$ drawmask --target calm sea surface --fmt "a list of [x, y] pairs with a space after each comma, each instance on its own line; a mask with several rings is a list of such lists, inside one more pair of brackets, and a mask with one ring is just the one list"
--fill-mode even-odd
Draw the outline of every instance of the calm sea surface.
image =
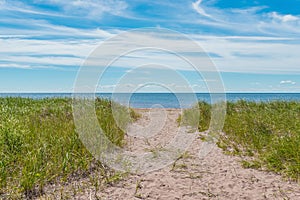
[[[129, 94], [123, 93], [119, 94], [103, 93], [99, 93], [95, 96], [105, 98], [111, 98], [116, 101], [122, 104], [130, 106], [134, 108], [149, 108], [154, 107], [177, 108], [184, 108], [189, 107], [197, 101], [205, 101], [210, 103], [212, 99], [210, 94], [206, 93], [188, 94], [181, 93], [177, 94], [167, 93], [139, 93]], [[300, 101], [300, 93], [226, 93], [225, 96], [227, 101], [234, 102], [243, 99], [243, 100], [259, 102], [260, 101], [268, 102], [269, 101]], [[37, 99], [46, 98], [68, 97], [72, 97], [72, 93], [0, 93], [0, 97], [21, 97]], [[217, 99], [223, 99], [221, 95], [216, 95]]]

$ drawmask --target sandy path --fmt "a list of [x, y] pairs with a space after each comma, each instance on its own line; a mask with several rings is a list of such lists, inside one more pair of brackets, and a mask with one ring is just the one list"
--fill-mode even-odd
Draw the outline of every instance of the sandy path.
[[[100, 199], [126, 199], [152, 199], [212, 199], [296, 199], [300, 199], [300, 184], [283, 181], [281, 177], [272, 173], [242, 168], [240, 164], [240, 158], [226, 155], [219, 148], [215, 147], [206, 157], [201, 159], [197, 156], [201, 144], [201, 140], [197, 139], [184, 155], [181, 159], [177, 160], [175, 164], [166, 167], [160, 170], [138, 175], [133, 174], [121, 181], [113, 185], [104, 188], [96, 193]], [[145, 140], [141, 138], [126, 136], [127, 144], [126, 149], [132, 151], [148, 151], [152, 149], [158, 149], [168, 143], [178, 129], [176, 120], [181, 112], [178, 110], [168, 110], [165, 123], [161, 131], [156, 135], [150, 139]], [[132, 125], [131, 131], [135, 131], [136, 127], [147, 126], [150, 119], [148, 110], [137, 110], [142, 114], [142, 118]], [[73, 198], [82, 199], [95, 199], [95, 197], [93, 189], [89, 189], [78, 195], [73, 196]]]
[[[300, 185], [283, 181], [280, 176], [271, 173], [242, 168], [239, 162], [239, 158], [226, 155], [217, 147], [212, 150], [205, 158], [201, 159], [197, 156], [201, 143], [201, 139], [197, 139], [189, 149], [187, 154], [173, 165], [160, 170], [140, 175], [133, 175], [117, 184], [111, 187], [106, 188], [101, 194], [102, 199], [300, 199]], [[167, 114], [167, 119], [165, 125], [160, 133], [151, 139], [145, 140], [134, 138], [128, 138], [128, 144], [127, 148], [133, 151], [143, 151], [146, 149], [151, 149], [163, 146], [172, 138], [177, 129], [177, 125], [176, 120], [179, 114], [179, 110], [169, 110]], [[137, 123], [142, 126], [146, 126], [149, 122], [149, 114], [147, 110], [138, 110], [143, 116]]]

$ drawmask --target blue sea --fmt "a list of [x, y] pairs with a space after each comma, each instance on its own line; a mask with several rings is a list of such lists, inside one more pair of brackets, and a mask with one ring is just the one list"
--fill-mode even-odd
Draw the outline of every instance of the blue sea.
[[[135, 93], [131, 94], [125, 93], [114, 94], [110, 93], [99, 93], [95, 94], [98, 97], [112, 99], [124, 105], [127, 105], [134, 108], [149, 108], [153, 107], [176, 108], [185, 108], [190, 107], [198, 101], [204, 101], [209, 103], [213, 102], [210, 93], [202, 93], [190, 94], [180, 93], [176, 94], [170, 93]], [[243, 100], [259, 102], [282, 101], [300, 101], [300, 93], [226, 93], [225, 96], [227, 101], [234, 102], [239, 100]], [[20, 97], [37, 99], [48, 98], [68, 97], [72, 97], [74, 95], [71, 93], [0, 93], [0, 97]], [[220, 94], [217, 98], [224, 96], [225, 95]]]

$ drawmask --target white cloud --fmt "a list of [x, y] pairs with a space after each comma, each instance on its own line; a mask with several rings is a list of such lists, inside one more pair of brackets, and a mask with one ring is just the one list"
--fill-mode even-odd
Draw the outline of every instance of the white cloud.
[[32, 66], [24, 64], [19, 64], [7, 63], [9, 64], [0, 63], [0, 68], [13, 68], [28, 69], [32, 69]]
[[60, 13], [48, 12], [40, 10], [38, 10], [29, 5], [24, 3], [20, 1], [9, 1], [1, 0], [0, 3], [0, 10], [5, 11], [21, 12], [23, 13], [36, 14], [41, 15], [56, 16], [63, 17], [64, 15]]
[[16, 39], [0, 39], [0, 55], [2, 63], [0, 67], [11, 68], [25, 68], [29, 69], [36, 68], [41, 68], [41, 66], [56, 66], [56, 68], [67, 66], [78, 67], [95, 47], [99, 44], [99, 40], [87, 40], [65, 41], [58, 41], [38, 40]]
[[192, 3], [193, 9], [199, 13], [199, 14], [209, 18], [211, 18], [211, 15], [207, 14], [206, 12], [200, 5], [202, 2], [202, 0], [197, 0], [196, 2]]
[[[64, 26], [54, 25], [44, 20], [0, 18], [0, 22], [9, 22], [16, 25], [21, 25], [29, 28], [24, 29], [1, 27], [0, 42], [0, 55], [2, 60], [8, 63], [25, 63], [31, 66], [57, 65], [66, 66], [79, 66], [94, 48], [104, 40], [113, 36], [122, 31], [118, 30], [86, 29], [73, 28]], [[300, 63], [299, 54], [300, 50], [299, 41], [293, 33], [293, 38], [280, 33], [281, 37], [243, 36], [228, 36], [200, 35], [190, 34], [189, 36], [193, 38], [207, 51], [221, 56], [218, 58], [212, 58], [214, 62], [221, 71], [230, 72], [266, 72], [270, 73], [287, 72], [295, 72], [300, 73], [299, 69]], [[240, 29], [245, 31], [256, 28], [259, 20], [256, 14], [258, 7], [245, 9], [223, 10], [207, 7], [203, 10], [202, 0], [199, 0], [193, 3], [193, 8], [200, 14], [207, 17], [212, 17], [214, 20], [203, 18], [198, 23], [204, 22], [208, 25], [217, 26], [234, 30]], [[70, 2], [64, 1], [52, 0], [51, 2], [64, 8], [67, 14], [73, 14], [95, 10], [96, 14], [103, 12], [113, 12], [113, 10], [119, 10], [121, 14], [127, 7], [122, 1], [111, 1], [103, 2], [93, 0], [83, 1], [78, 0]], [[182, 60], [174, 59], [174, 56], [163, 54], [152, 54], [142, 53], [137, 55], [135, 59], [131, 58], [125, 59], [119, 62], [120, 66], [127, 67], [155, 61], [160, 64], [172, 66], [175, 69], [187, 69], [186, 65]], [[261, 30], [270, 30], [270, 32], [278, 33], [279, 29], [291, 33], [300, 32], [299, 26], [290, 26], [288, 22], [284, 25], [277, 23], [267, 23], [259, 25]], [[192, 52], [196, 49], [187, 49], [186, 45], [186, 41], [179, 40], [175, 43], [171, 36], [170, 36], [160, 40], [163, 44], [167, 38], [168, 42], [183, 49], [183, 51], [188, 51]], [[297, 16], [272, 14], [282, 21], [289, 22], [299, 18]], [[43, 54], [54, 54], [61, 55], [54, 58], [50, 56], [37, 57]], [[31, 39], [45, 36], [52, 39], [47, 40]], [[56, 35], [67, 40], [56, 40]], [[31, 8], [25, 5], [24, 9], [30, 10]], [[146, 40], [142, 37], [137, 37], [140, 40]], [[112, 49], [119, 46], [113, 44]], [[27, 37], [33, 37], [29, 40], [25, 39]], [[63, 56], [66, 55], [73, 55], [73, 57]], [[205, 12], [209, 10], [209, 15]], [[6, 65], [13, 67], [13, 65]]]
[[128, 6], [126, 2], [121, 0], [100, 1], [98, 0], [75, 0], [71, 1], [57, 0], [35, 0], [34, 3], [40, 3], [48, 5], [60, 7], [64, 12], [51, 10], [46, 11], [45, 9], [40, 9], [27, 3], [20, 1], [10, 1], [0, 0], [0, 10], [18, 12], [32, 14], [49, 16], [56, 17], [63, 17], [67, 18], [71, 17], [82, 18], [88, 18], [93, 19], [101, 17], [105, 13], [109, 13], [113, 15], [126, 17], [127, 15], [126, 10]]
[[288, 22], [295, 21], [299, 20], [299, 18], [295, 16], [289, 14], [287, 15], [280, 15], [280, 14], [276, 12], [274, 12], [270, 13], [270, 14], [273, 19], [278, 20], [284, 22]]
[[279, 83], [281, 84], [288, 84], [295, 85], [296, 83], [296, 82], [289, 80], [284, 80]]
[[[52, 40], [59, 36], [69, 38], [76, 38], [80, 39], [84, 38], [101, 39], [106, 39], [110, 37], [115, 34], [113, 29], [111, 32], [99, 28], [93, 29], [86, 29], [74, 28], [61, 25], [54, 25], [44, 20], [24, 19], [0, 18], [0, 22], [6, 23], [8, 20], [12, 24], [16, 25], [16, 28], [5, 27], [1, 27], [1, 31], [0, 36], [4, 36], [17, 37], [19, 36], [24, 37], [41, 37], [48, 36], [46, 37], [52, 36], [53, 38]], [[17, 26], [26, 26], [26, 29], [21, 29]]]
[[5, 4], [5, 0], [0, 0], [0, 8], [4, 6]]
[[[300, 73], [300, 61], [298, 53], [300, 51], [299, 40], [288, 38], [258, 37], [223, 37], [192, 35], [190, 36], [207, 52], [219, 55], [221, 57], [213, 57], [212, 59], [220, 71], [227, 72], [278, 73]], [[0, 52], [1, 60], [11, 64], [24, 63], [32, 67], [53, 65], [58, 66], [72, 66], [76, 67], [80, 66], [86, 57], [103, 41], [99, 39], [91, 39], [67, 41], [60, 40], [56, 41], [42, 40], [32, 40], [13, 38], [11, 39], [0, 39]], [[189, 70], [194, 69], [180, 58], [165, 52], [138, 51], [123, 57], [113, 65], [117, 66], [129, 68], [146, 64], [156, 63], [162, 65], [167, 65], [174, 69]], [[197, 52], [198, 50], [190, 46], [186, 47], [186, 41], [182, 40], [178, 40], [174, 43], [173, 37], [161, 37], [157, 43], [167, 43], [172, 47], [176, 48], [183, 52]], [[123, 48], [131, 44], [121, 44], [117, 43], [111, 43], [111, 51], [116, 48]], [[183, 54], [188, 59], [198, 54]], [[196, 61], [200, 63], [204, 61], [200, 56]], [[5, 67], [15, 67], [12, 64]], [[133, 50], [139, 46], [132, 46]], [[153, 40], [148, 38], [150, 44]], [[147, 38], [139, 38], [144, 40]], [[107, 34], [114, 34], [109, 32]]]
[[[56, 5], [62, 7], [65, 11], [67, 15], [75, 16], [82, 15], [80, 16], [91, 17], [97, 17], [101, 16], [105, 12], [109, 13], [113, 15], [126, 15], [124, 11], [126, 10], [128, 6], [126, 2], [125, 1], [117, 0], [104, 1], [94, 0], [82, 0], [66, 1], [56, 0], [52, 0], [49, 2], [53, 5]], [[45, 2], [44, 0], [40, 1]]]
[[300, 35], [300, 29], [298, 28], [300, 24], [300, 16], [295, 16], [290, 14], [286, 15], [282, 15], [276, 12], [271, 12], [269, 13], [263, 12], [266, 7], [264, 6], [257, 6], [246, 8], [240, 8], [236, 9], [230, 8], [222, 9], [212, 6], [202, 6], [203, 0], [199, 0], [191, 4], [194, 11], [205, 17], [197, 18], [196, 19], [194, 15], [190, 14], [187, 15], [187, 19], [183, 19], [181, 23], [195, 24], [199, 24], [199, 26], [208, 26], [218, 28], [221, 32], [224, 30], [231, 31], [235, 35], [239, 35], [244, 33], [254, 35], [260, 35], [262, 34], [270, 36], [279, 36], [281, 37], [295, 35]]
[[110, 89], [108, 90], [113, 89], [117, 86], [114, 84], [112, 85], [99, 85], [98, 84], [97, 89], [105, 89], [103, 90], [108, 89]]
[[0, 63], [0, 68], [11, 68], [26, 69], [31, 69], [35, 68], [36, 70], [36, 68], [43, 69], [51, 69], [49, 68], [57, 69], [57, 67], [49, 66], [36, 65], [36, 66], [31, 65], [27, 64], [23, 64], [7, 63]]
[[259, 40], [251, 39], [251, 37], [240, 39], [231, 39], [219, 37], [213, 38], [198, 41], [199, 45], [200, 45], [208, 52], [212, 52], [221, 56], [222, 57], [216, 58], [212, 58], [219, 70], [226, 72], [241, 72], [264, 73], [300, 73], [300, 68], [299, 70], [300, 62], [299, 55], [297, 55], [300, 51], [300, 47], [298, 44], [299, 40], [295, 40], [290, 42], [280, 41], [274, 40], [274, 41], [266, 39], [266, 42]]

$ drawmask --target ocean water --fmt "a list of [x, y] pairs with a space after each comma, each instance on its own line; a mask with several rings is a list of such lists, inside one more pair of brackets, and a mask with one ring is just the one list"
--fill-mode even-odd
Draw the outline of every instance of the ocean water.
[[[115, 94], [109, 93], [97, 93], [96, 96], [99, 97], [112, 99], [124, 105], [127, 105], [134, 108], [149, 108], [153, 107], [176, 108], [185, 108], [190, 107], [198, 101], [204, 101], [210, 103], [212, 102], [211, 94], [207, 93], [202, 93], [190, 94], [180, 93], [176, 94], [168, 93], [136, 93], [132, 94], [124, 93]], [[300, 93], [226, 93], [225, 96], [227, 101], [236, 102], [234, 101], [243, 100], [259, 102], [261, 101], [265, 102], [274, 101], [300, 101]], [[0, 93], [0, 97], [20, 97], [37, 99], [46, 98], [71, 97], [73, 96], [72, 93]], [[222, 94], [218, 95], [217, 93], [216, 97], [220, 100], [223, 95]]]

